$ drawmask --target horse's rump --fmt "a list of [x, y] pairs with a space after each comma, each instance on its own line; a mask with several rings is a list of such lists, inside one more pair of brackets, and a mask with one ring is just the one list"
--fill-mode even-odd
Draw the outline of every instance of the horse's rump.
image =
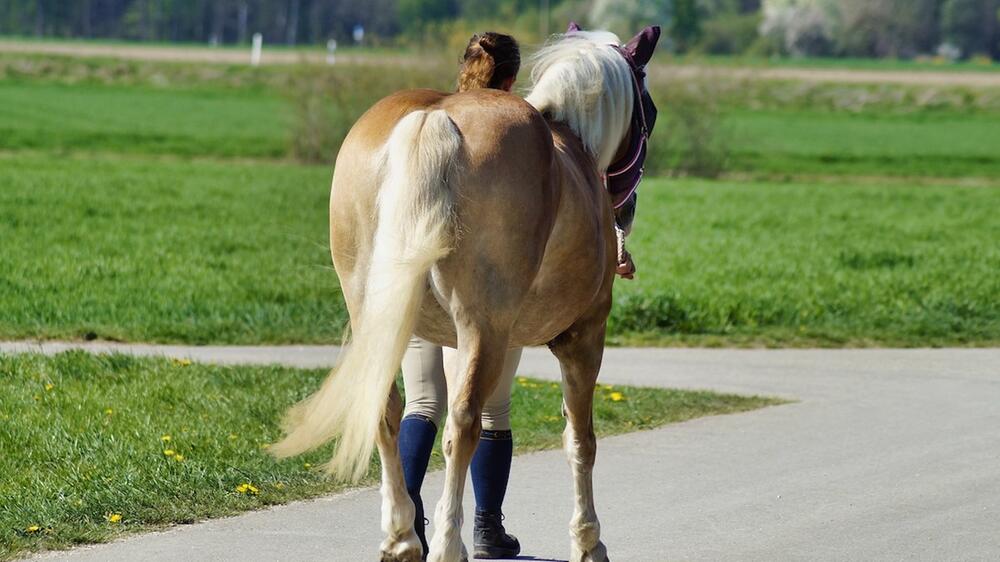
[[419, 336], [443, 345], [456, 346], [456, 332], [448, 299], [457, 287], [467, 293], [488, 292], [495, 311], [513, 310], [513, 319], [501, 314], [494, 320], [512, 324], [511, 345], [543, 344], [570, 325], [602, 286], [602, 268], [593, 264], [607, 260], [603, 235], [609, 230], [610, 210], [596, 194], [591, 159], [571, 136], [554, 132], [538, 112], [519, 97], [496, 90], [476, 90], [452, 95], [420, 89], [396, 93], [378, 102], [359, 120], [345, 141], [338, 158], [331, 198], [331, 248], [352, 317], [364, 296], [356, 276], [364, 277], [369, 245], [374, 236], [372, 221], [385, 164], [384, 145], [399, 120], [413, 111], [444, 109], [463, 137], [454, 177], [447, 178], [455, 203], [453, 250], [433, 267], [421, 317], [416, 330]]

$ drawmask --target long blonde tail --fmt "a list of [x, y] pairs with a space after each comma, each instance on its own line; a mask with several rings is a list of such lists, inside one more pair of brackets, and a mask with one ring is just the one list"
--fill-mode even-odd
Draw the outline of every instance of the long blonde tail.
[[452, 193], [448, 182], [456, 172], [455, 159], [461, 148], [461, 136], [455, 125], [443, 110], [413, 112], [399, 121], [388, 139], [387, 172], [379, 194], [376, 231], [360, 316], [353, 319], [353, 342], [343, 350], [339, 363], [317, 392], [292, 408], [285, 418], [286, 437], [270, 449], [276, 456], [285, 457], [302, 453], [337, 438], [336, 451], [327, 468], [336, 475], [356, 481], [366, 473], [389, 394], [408, 342], [413, 333], [426, 289], [427, 274], [434, 263], [450, 252], [452, 237]]

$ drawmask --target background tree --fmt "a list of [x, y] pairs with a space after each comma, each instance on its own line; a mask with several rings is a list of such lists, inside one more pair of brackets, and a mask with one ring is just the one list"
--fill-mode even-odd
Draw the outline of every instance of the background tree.
[[998, 21], [1000, 6], [1000, 0], [946, 0], [942, 8], [942, 34], [944, 39], [958, 47], [963, 58], [979, 54], [990, 55], [997, 59], [1000, 54], [1000, 37], [998, 37]]
[[674, 42], [677, 52], [686, 52], [701, 36], [702, 32], [700, 15], [696, 0], [674, 0], [673, 17], [670, 27], [670, 35]]
[[841, 6], [842, 30], [836, 40], [840, 51], [853, 56], [889, 56], [898, 57], [901, 53], [912, 54], [912, 37], [905, 17], [900, 17], [899, 5], [909, 0], [842, 0]]
[[672, 2], [663, 0], [595, 0], [589, 14], [589, 22], [592, 27], [597, 28], [609, 29], [624, 39], [630, 37], [643, 27], [654, 23], [669, 29], [672, 13]]
[[832, 54], [836, 36], [840, 26], [840, 14], [839, 5], [836, 0], [764, 0], [762, 5], [763, 17], [760, 29], [761, 34], [771, 39], [780, 52], [797, 56], [812, 56]]

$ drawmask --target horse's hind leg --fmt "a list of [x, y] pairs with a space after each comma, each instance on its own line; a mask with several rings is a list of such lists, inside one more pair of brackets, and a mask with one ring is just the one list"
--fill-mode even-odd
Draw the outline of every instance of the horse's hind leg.
[[592, 418], [594, 390], [603, 355], [607, 313], [610, 306], [609, 302], [578, 322], [548, 345], [560, 361], [562, 374], [564, 398], [564, 412], [567, 422], [563, 435], [564, 445], [573, 474], [575, 497], [574, 513], [570, 524], [571, 546], [571, 562], [604, 562], [608, 561], [606, 548], [600, 540], [600, 524], [595, 510], [592, 477], [596, 454], [596, 442]]
[[388, 405], [376, 439], [382, 466], [382, 529], [386, 536], [381, 546], [381, 561], [386, 562], [420, 562], [422, 558], [422, 546], [414, 530], [415, 507], [406, 490], [398, 444], [399, 431], [403, 408], [403, 404], [396, 385], [392, 384]]
[[462, 502], [465, 483], [472, 457], [478, 444], [481, 427], [482, 406], [495, 387], [502, 371], [509, 339], [506, 333], [500, 334], [487, 329], [460, 327], [458, 337], [458, 364], [454, 371], [448, 374], [449, 408], [442, 444], [446, 463], [445, 490], [435, 512], [435, 533], [430, 545], [429, 562], [452, 562], [468, 560], [468, 554], [461, 538], [463, 518]]

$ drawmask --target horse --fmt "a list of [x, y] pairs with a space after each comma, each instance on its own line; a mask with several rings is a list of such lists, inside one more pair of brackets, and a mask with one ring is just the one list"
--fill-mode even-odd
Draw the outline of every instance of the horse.
[[[659, 27], [647, 27], [623, 47], [614, 34], [573, 28], [535, 54], [531, 91], [524, 99], [501, 91], [483, 89], [451, 94], [429, 90], [403, 90], [378, 101], [353, 125], [336, 158], [330, 201], [331, 254], [349, 312], [352, 340], [318, 391], [288, 411], [284, 438], [270, 448], [279, 458], [299, 454], [336, 438], [336, 448], [327, 470], [355, 482], [367, 472], [375, 445], [381, 458], [382, 530], [381, 561], [467, 561], [468, 554], [460, 536], [464, 482], [479, 438], [481, 407], [495, 386], [508, 347], [546, 344], [561, 363], [564, 425], [563, 441], [574, 478], [575, 506], [570, 525], [572, 561], [607, 561], [594, 504], [592, 474], [596, 453], [591, 403], [602, 359], [616, 263], [615, 204], [605, 185], [605, 174], [618, 160], [631, 166], [637, 159], [636, 138], [645, 154], [646, 122], [635, 117], [652, 107], [642, 74], [659, 38]], [[405, 489], [397, 438], [403, 405], [394, 381], [409, 339], [413, 333], [435, 344], [458, 348], [458, 366], [448, 379], [449, 410], [444, 430], [445, 490], [434, 514], [436, 532], [425, 554], [413, 529], [415, 509]]]

